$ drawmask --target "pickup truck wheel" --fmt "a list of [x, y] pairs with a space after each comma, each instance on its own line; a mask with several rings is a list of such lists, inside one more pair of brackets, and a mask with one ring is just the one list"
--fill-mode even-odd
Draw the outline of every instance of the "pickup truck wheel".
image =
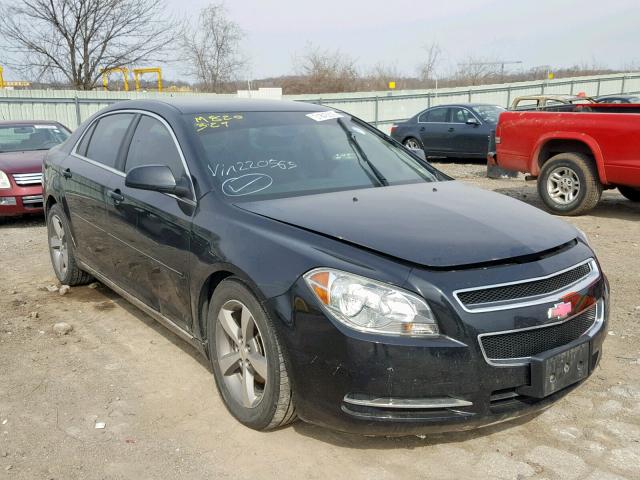
[[297, 418], [293, 398], [293, 392], [290, 384], [281, 346], [271, 320], [259, 301], [239, 279], [231, 278], [222, 282], [215, 290], [209, 307], [207, 328], [208, 348], [216, 384], [226, 407], [235, 418], [248, 427], [258, 430], [269, 430], [291, 423]]
[[547, 208], [553, 213], [561, 215], [580, 215], [595, 207], [601, 197], [602, 189], [595, 166], [590, 158], [580, 153], [561, 153], [550, 158], [543, 166], [540, 173], [537, 186], [539, 194]]
[[636, 188], [624, 186], [619, 186], [618, 189], [621, 194], [629, 200], [635, 202], [640, 202], [640, 188]]

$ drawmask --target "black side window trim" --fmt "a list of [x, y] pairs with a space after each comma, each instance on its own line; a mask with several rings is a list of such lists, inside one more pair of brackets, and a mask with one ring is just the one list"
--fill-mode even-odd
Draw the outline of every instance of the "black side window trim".
[[[90, 125], [86, 130], [79, 142], [76, 148], [76, 152], [80, 155], [86, 158], [86, 154], [98, 121], [93, 121]], [[80, 147], [85, 139], [87, 140], [82, 151], [80, 151], [78, 147]]]
[[124, 137], [121, 145], [119, 150], [115, 169], [125, 173], [126, 163], [127, 158], [132, 140], [138, 125], [142, 117], [142, 114], [137, 113], [131, 123]]

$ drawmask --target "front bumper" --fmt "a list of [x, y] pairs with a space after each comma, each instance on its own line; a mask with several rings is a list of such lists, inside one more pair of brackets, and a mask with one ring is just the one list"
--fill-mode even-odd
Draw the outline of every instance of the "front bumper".
[[[340, 431], [372, 435], [406, 435], [472, 429], [531, 414], [545, 408], [580, 384], [584, 379], [543, 398], [528, 393], [541, 390], [532, 384], [532, 368], [530, 363], [515, 362], [511, 365], [491, 365], [483, 356], [478, 339], [479, 328], [472, 322], [483, 323], [494, 314], [476, 317], [472, 321], [463, 313], [451, 311], [453, 302], [441, 306], [428, 299], [441, 322], [442, 337], [419, 339], [373, 336], [349, 330], [326, 316], [306, 286], [299, 281], [289, 293], [271, 300], [267, 305], [273, 315], [279, 318], [286, 349], [289, 369], [295, 390], [298, 415], [304, 420]], [[557, 350], [565, 350], [584, 342], [588, 343], [588, 377], [599, 363], [608, 320], [608, 286], [602, 276], [586, 293], [602, 300], [604, 309], [601, 321], [581, 337]], [[518, 323], [520, 316], [526, 317], [531, 310], [521, 309], [495, 314], [498, 330], [504, 329], [503, 324], [508, 318]]]
[[41, 185], [34, 185], [25, 187], [13, 186], [9, 189], [4, 189], [0, 190], [0, 217], [4, 217], [17, 216], [29, 214], [39, 214], [43, 212], [43, 191]]

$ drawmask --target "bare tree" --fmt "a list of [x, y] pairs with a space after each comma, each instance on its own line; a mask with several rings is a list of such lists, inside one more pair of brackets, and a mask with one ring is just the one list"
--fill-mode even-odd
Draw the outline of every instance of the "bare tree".
[[423, 45], [424, 54], [423, 61], [418, 66], [418, 75], [421, 81], [427, 83], [434, 79], [436, 69], [442, 55], [442, 51], [438, 43], [434, 42]]
[[196, 78], [205, 90], [217, 92], [227, 82], [235, 80], [246, 63], [239, 50], [244, 33], [238, 24], [227, 18], [227, 14], [224, 4], [213, 4], [201, 9], [196, 27], [191, 31], [185, 31], [182, 37], [181, 48], [188, 66], [188, 73]]
[[300, 56], [294, 57], [294, 65], [299, 76], [298, 81], [304, 84], [308, 93], [326, 93], [351, 91], [358, 82], [358, 73], [356, 67], [356, 60], [338, 50], [333, 51], [321, 49], [311, 44], [307, 44], [304, 53]]
[[390, 65], [382, 63], [378, 63], [372, 69], [366, 87], [375, 90], [385, 90], [388, 88], [389, 82], [393, 81], [397, 83], [397, 88], [403, 88], [403, 77], [395, 63]]
[[500, 77], [500, 62], [483, 58], [468, 56], [464, 61], [458, 64], [458, 69], [453, 76], [457, 80], [467, 85], [480, 85], [492, 81], [498, 81]]
[[166, 7], [162, 1], [150, 0], [16, 0], [0, 8], [0, 37], [6, 44], [5, 48], [12, 53], [16, 64], [42, 78], [48, 76], [55, 81], [64, 80], [79, 89], [92, 89], [100, 77], [102, 69], [125, 66], [139, 62], [157, 61], [165, 58], [169, 47], [176, 37], [176, 22], [164, 19]]

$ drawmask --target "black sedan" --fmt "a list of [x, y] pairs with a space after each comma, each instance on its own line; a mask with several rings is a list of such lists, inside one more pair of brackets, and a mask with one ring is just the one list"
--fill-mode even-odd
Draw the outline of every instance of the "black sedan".
[[505, 109], [499, 106], [484, 104], [457, 104], [453, 105], [440, 105], [424, 110], [405, 122], [394, 124], [391, 129], [391, 136], [411, 149], [422, 149], [428, 157], [445, 157], [486, 159], [489, 148], [491, 136], [495, 134], [495, 129], [499, 116]]
[[620, 104], [636, 104], [640, 103], [640, 95], [616, 94], [618, 95], [609, 95], [597, 97], [595, 100], [597, 103]]
[[43, 166], [49, 246], [54, 272], [63, 284], [80, 285], [97, 278], [200, 350], [209, 359], [220, 394], [229, 411], [243, 424], [256, 429], [270, 429], [301, 419], [345, 431], [373, 434], [395, 434], [458, 429], [491, 424], [541, 409], [586, 379], [598, 365], [608, 314], [608, 285], [595, 256], [581, 231], [517, 200], [452, 181], [413, 153], [358, 119], [317, 105], [290, 102], [175, 100], [131, 101], [110, 107], [91, 117], [61, 146], [50, 151]]

